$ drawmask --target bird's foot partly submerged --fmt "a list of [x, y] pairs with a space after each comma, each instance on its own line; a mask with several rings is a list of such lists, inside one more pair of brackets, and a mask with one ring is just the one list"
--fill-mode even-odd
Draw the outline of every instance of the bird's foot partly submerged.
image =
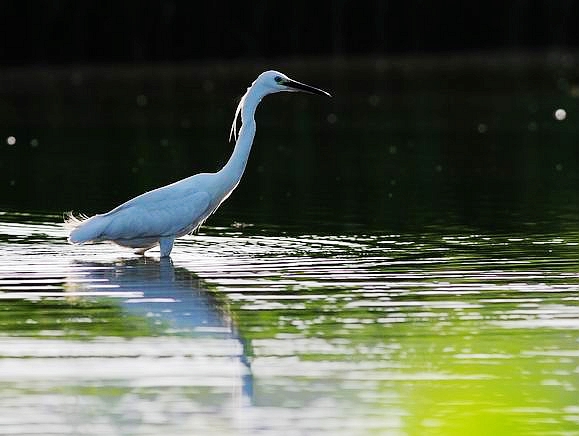
[[[160, 257], [169, 257], [172, 250], [175, 237], [164, 237], [159, 240], [160, 252]], [[158, 244], [154, 244], [149, 246], [136, 249], [134, 253], [138, 255], [145, 255], [146, 252]]]
[[174, 240], [175, 238], [171, 236], [167, 237], [165, 237], [161, 238], [159, 242], [160, 248], [160, 256], [163, 257], [169, 257], [173, 247]]

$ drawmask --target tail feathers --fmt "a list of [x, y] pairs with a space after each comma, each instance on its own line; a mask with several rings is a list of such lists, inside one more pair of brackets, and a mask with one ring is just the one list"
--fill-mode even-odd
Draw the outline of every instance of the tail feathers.
[[98, 240], [106, 227], [106, 223], [101, 216], [97, 215], [89, 218], [83, 215], [75, 216], [71, 211], [65, 218], [65, 226], [71, 230], [69, 235], [68, 242], [75, 244], [81, 244], [85, 242], [94, 241]]

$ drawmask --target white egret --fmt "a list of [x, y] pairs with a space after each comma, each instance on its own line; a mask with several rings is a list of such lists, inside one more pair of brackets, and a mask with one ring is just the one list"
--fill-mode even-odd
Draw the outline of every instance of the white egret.
[[[159, 243], [161, 257], [170, 256], [175, 238], [181, 237], [194, 231], [212, 214], [237, 186], [244, 172], [256, 131], [254, 116], [257, 107], [263, 97], [269, 94], [285, 91], [301, 91], [316, 94], [330, 96], [326, 91], [295, 81], [278, 71], [266, 71], [259, 75], [241, 99], [237, 107], [230, 134], [230, 140], [237, 139], [232, 155], [222, 169], [215, 173], [201, 173], [150, 191], [131, 199], [107, 213], [78, 218], [70, 213], [65, 222], [72, 228], [68, 240], [75, 245], [87, 242], [109, 241], [125, 247], [135, 248], [140, 255]], [[241, 115], [241, 128], [237, 132], [237, 122]]]

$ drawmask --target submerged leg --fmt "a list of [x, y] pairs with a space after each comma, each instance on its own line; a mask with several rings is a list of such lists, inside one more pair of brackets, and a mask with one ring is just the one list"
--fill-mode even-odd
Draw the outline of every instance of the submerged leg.
[[169, 257], [173, 247], [174, 239], [176, 239], [172, 236], [167, 236], [169, 237], [163, 237], [161, 238], [159, 243], [160, 247], [160, 256], [163, 257]]

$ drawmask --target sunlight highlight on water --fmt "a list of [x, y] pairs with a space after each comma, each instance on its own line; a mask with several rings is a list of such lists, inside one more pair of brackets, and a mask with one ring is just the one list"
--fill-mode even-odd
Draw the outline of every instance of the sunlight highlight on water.
[[190, 434], [192, 429], [203, 434], [485, 434], [572, 434], [578, 423], [579, 353], [579, 273], [576, 266], [577, 234], [527, 234], [516, 235], [434, 232], [414, 234], [283, 235], [266, 228], [210, 228], [176, 243], [172, 262], [132, 256], [127, 250], [104, 244], [76, 247], [66, 244], [64, 227], [53, 217], [3, 214], [0, 225], [0, 417], [0, 434]]

